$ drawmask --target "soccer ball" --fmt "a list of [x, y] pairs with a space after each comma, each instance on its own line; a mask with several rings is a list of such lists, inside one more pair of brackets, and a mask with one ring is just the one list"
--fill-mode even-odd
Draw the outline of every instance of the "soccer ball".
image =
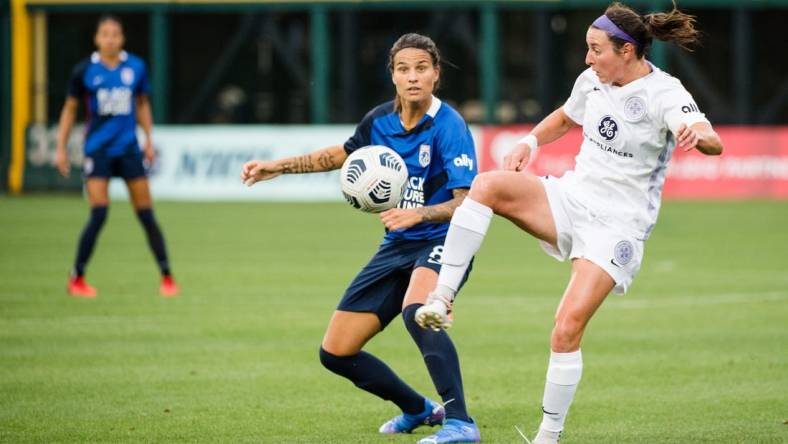
[[346, 200], [354, 207], [366, 212], [378, 213], [394, 207], [399, 203], [406, 189], [408, 177], [407, 166], [401, 157], [393, 150], [387, 147], [377, 145], [360, 148], [349, 155], [342, 166], [340, 176], [342, 192]]

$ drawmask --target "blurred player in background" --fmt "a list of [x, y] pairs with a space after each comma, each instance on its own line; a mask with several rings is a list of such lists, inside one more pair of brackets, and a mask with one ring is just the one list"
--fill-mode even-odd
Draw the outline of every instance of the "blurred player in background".
[[[57, 138], [56, 167], [65, 178], [71, 173], [67, 152], [67, 140], [76, 118], [79, 101], [84, 99], [86, 106], [86, 134], [84, 146], [84, 170], [85, 186], [91, 210], [90, 218], [80, 237], [75, 264], [67, 286], [69, 294], [78, 297], [95, 297], [98, 291], [84, 280], [85, 269], [107, 215], [109, 201], [108, 190], [109, 179], [114, 176], [122, 177], [127, 185], [132, 204], [142, 225], [161, 272], [160, 293], [164, 296], [176, 296], [178, 289], [171, 274], [163, 235], [154, 217], [145, 163], [151, 165], [155, 157], [151, 134], [152, 118], [148, 97], [150, 86], [144, 61], [123, 50], [124, 38], [122, 24], [116, 16], [106, 15], [99, 19], [95, 36], [96, 51], [87, 59], [75, 66], [67, 90], [67, 97], [60, 118]], [[136, 133], [137, 122], [146, 134], [144, 150], [140, 149]]]
[[[719, 155], [723, 148], [719, 137], [679, 80], [659, 70], [645, 58], [654, 38], [675, 42], [684, 49], [698, 39], [693, 17], [676, 10], [642, 16], [626, 6], [615, 2], [588, 28], [586, 63], [590, 67], [579, 76], [567, 102], [539, 123], [504, 159], [504, 170], [481, 174], [474, 182], [469, 195], [455, 212], [448, 231], [437, 288], [431, 293], [427, 304], [417, 312], [417, 322], [429, 328], [449, 327], [451, 304], [473, 256], [481, 245], [493, 214], [501, 215], [540, 240], [546, 252], [559, 260], [572, 259], [572, 274], [555, 316], [543, 404], [543, 419], [534, 444], [557, 443], [583, 370], [580, 343], [585, 327], [611, 290], [623, 294], [640, 268], [644, 244], [656, 222], [667, 165], [676, 146], [686, 150], [695, 149], [707, 155]], [[560, 178], [535, 176], [524, 169], [539, 144], [549, 144], [577, 125], [583, 127], [584, 140], [576, 159], [576, 168]]]
[[[453, 343], [444, 331], [427, 331], [419, 328], [414, 319], [415, 311], [425, 303], [428, 293], [436, 285], [444, 239], [453, 210], [463, 201], [477, 170], [473, 140], [465, 122], [455, 110], [432, 95], [439, 83], [440, 56], [433, 40], [417, 34], [405, 34], [390, 49], [389, 67], [396, 90], [396, 98], [371, 110], [359, 124], [354, 135], [342, 145], [335, 145], [298, 157], [269, 161], [255, 160], [244, 165], [240, 178], [248, 184], [271, 179], [283, 174], [319, 172], [339, 169], [350, 153], [370, 145], [383, 145], [392, 148], [405, 160], [409, 174], [409, 186], [399, 207], [381, 213], [380, 218], [387, 231], [383, 242], [376, 254], [351, 283], [333, 315], [320, 348], [320, 360], [327, 369], [350, 380], [358, 387], [397, 405], [403, 413], [380, 426], [380, 433], [408, 433], [420, 425], [437, 425], [445, 420], [443, 428], [419, 442], [431, 443], [478, 442], [479, 429], [467, 413], [458, 358]], [[401, 311], [408, 330], [421, 352], [444, 406], [425, 398], [400, 379], [385, 363], [361, 349], [368, 341], [387, 326]], [[461, 277], [458, 287], [467, 279], [467, 269]]]

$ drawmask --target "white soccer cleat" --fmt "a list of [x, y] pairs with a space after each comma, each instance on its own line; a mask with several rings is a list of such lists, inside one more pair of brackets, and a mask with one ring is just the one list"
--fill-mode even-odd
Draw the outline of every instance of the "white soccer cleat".
[[425, 329], [430, 328], [435, 331], [439, 331], [451, 327], [452, 323], [451, 311], [453, 295], [451, 293], [445, 294], [440, 294], [435, 290], [428, 295], [426, 303], [421, 307], [418, 308], [415, 314], [415, 320], [419, 326]]
[[540, 428], [535, 438], [533, 439], [532, 444], [558, 444], [560, 439], [561, 432], [557, 432], [547, 431]]

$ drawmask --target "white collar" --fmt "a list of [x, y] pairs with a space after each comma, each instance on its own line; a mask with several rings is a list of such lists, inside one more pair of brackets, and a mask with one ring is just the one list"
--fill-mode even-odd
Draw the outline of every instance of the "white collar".
[[431, 97], [432, 101], [430, 106], [426, 113], [428, 115], [432, 118], [434, 118], [442, 104], [441, 100], [436, 97], [433, 94]]
[[[100, 61], [100, 56], [98, 52], [94, 51], [91, 55], [90, 59], [92, 64], [93, 63], [99, 63]], [[128, 58], [128, 53], [124, 50], [122, 50], [119, 55], [119, 58], [120, 62], [125, 62]]]

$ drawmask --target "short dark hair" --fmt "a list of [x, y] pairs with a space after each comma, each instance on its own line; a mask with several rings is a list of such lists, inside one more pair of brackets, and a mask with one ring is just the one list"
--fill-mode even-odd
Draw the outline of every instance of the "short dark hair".
[[433, 40], [429, 37], [414, 33], [408, 33], [401, 36], [391, 47], [389, 56], [388, 67], [390, 71], [394, 71], [394, 57], [399, 51], [408, 48], [412, 48], [421, 49], [430, 54], [434, 66], [438, 67], [441, 62], [441, 58], [439, 50]]
[[109, 13], [103, 13], [97, 21], [96, 32], [98, 32], [99, 27], [105, 22], [110, 21], [115, 22], [121, 29], [122, 32], [124, 28], [122, 20], [117, 16], [113, 14]]
[[[435, 68], [440, 69], [441, 61], [440, 53], [434, 41], [429, 37], [415, 33], [408, 33], [401, 36], [392, 46], [389, 54], [388, 67], [390, 72], [394, 72], [394, 58], [397, 53], [403, 49], [412, 48], [424, 50], [430, 55], [432, 63]], [[398, 97], [395, 97], [395, 109], [399, 112], [401, 105]], [[440, 81], [440, 77], [434, 86], [433, 92], [438, 89]]]

